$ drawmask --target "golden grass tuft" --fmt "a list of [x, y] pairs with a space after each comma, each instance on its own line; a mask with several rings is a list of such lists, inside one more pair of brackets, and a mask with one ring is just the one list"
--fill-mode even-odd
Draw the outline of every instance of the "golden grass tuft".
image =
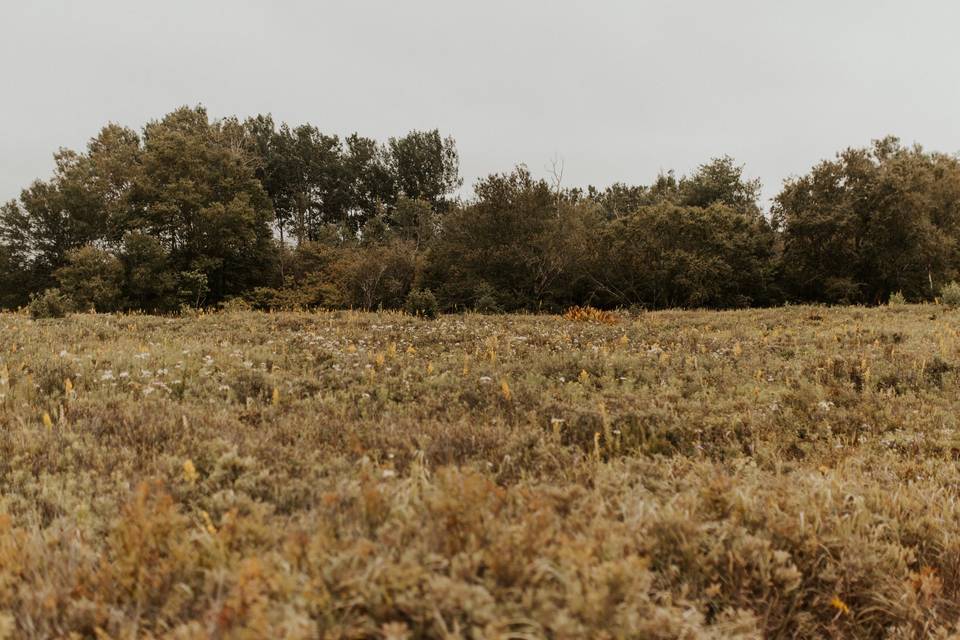
[[598, 309], [591, 306], [573, 306], [566, 310], [563, 316], [564, 319], [574, 322], [587, 322], [608, 325], [613, 325], [620, 322], [620, 317], [614, 312]]

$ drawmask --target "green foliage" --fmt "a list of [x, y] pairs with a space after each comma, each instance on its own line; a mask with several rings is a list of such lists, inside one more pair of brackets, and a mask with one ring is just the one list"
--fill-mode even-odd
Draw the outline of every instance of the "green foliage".
[[725, 156], [700, 166], [692, 176], [680, 180], [678, 188], [680, 205], [705, 208], [715, 204], [721, 204], [745, 214], [757, 216], [761, 213], [758, 204], [761, 187], [759, 179], [748, 180], [743, 177], [743, 166], [737, 166], [731, 157]]
[[453, 137], [441, 138], [438, 130], [431, 131], [413, 131], [401, 138], [391, 138], [389, 142], [390, 162], [395, 175], [399, 193], [411, 199], [419, 199], [428, 203], [436, 210], [443, 210], [447, 204], [445, 198], [463, 183], [459, 176], [459, 157]]
[[401, 308], [414, 282], [419, 262], [411, 242], [397, 240], [385, 243], [360, 244], [340, 248], [329, 267], [330, 278], [339, 292], [339, 306], [367, 310]]
[[220, 310], [227, 313], [239, 313], [253, 310], [253, 307], [250, 302], [242, 298], [237, 297], [226, 300], [219, 305]]
[[503, 311], [497, 299], [496, 291], [493, 286], [483, 280], [474, 287], [473, 296], [472, 310], [478, 313], [487, 314], [493, 314], [502, 313]]
[[774, 233], [763, 218], [734, 210], [724, 205], [714, 204], [707, 208], [663, 204], [642, 208], [630, 215], [614, 221], [605, 231], [603, 242], [606, 252], [600, 288], [602, 299], [621, 306], [645, 303], [654, 307], [741, 307], [766, 303], [774, 299], [772, 265], [775, 242]]
[[131, 232], [124, 236], [121, 257], [125, 272], [125, 284], [124, 289], [127, 300], [126, 308], [138, 310], [169, 311], [177, 308], [179, 304], [176, 297], [176, 276], [169, 262], [168, 256], [161, 242], [153, 236], [142, 232]]
[[209, 291], [207, 274], [197, 270], [184, 271], [179, 274], [177, 279], [178, 287], [178, 296], [182, 306], [186, 306], [195, 309], [199, 309]]
[[437, 300], [433, 293], [428, 289], [411, 289], [406, 298], [404, 305], [404, 310], [409, 314], [430, 319], [436, 318], [439, 313], [439, 305]]
[[58, 269], [54, 274], [59, 284], [59, 289], [70, 301], [74, 309], [82, 311], [93, 309], [100, 311], [115, 311], [121, 299], [124, 276], [124, 268], [122, 262], [111, 253], [91, 245], [86, 245], [78, 249], [66, 252], [66, 264]]
[[957, 281], [952, 281], [942, 287], [940, 292], [941, 296], [941, 301], [945, 304], [952, 307], [960, 307], [960, 285]]
[[28, 310], [32, 318], [37, 319], [53, 319], [64, 318], [70, 310], [71, 306], [71, 301], [67, 298], [56, 288], [51, 288], [44, 291], [38, 295], [31, 295]]
[[16, 200], [0, 206], [0, 308], [18, 308], [32, 295], [57, 286], [81, 308], [174, 312], [243, 297], [259, 308], [315, 308], [402, 309], [414, 282], [430, 289], [443, 310], [559, 312], [572, 306], [737, 308], [800, 301], [882, 305], [896, 292], [913, 301], [932, 300], [942, 283], [960, 278], [960, 159], [904, 146], [892, 137], [877, 141], [869, 148], [847, 150], [785, 184], [767, 218], [759, 203], [760, 184], [729, 156], [716, 157], [685, 177], [666, 171], [648, 185], [616, 183], [606, 188], [564, 188], [560, 174], [550, 182], [534, 177], [525, 166], [477, 181], [472, 199], [459, 200], [459, 156], [453, 139], [433, 131], [414, 131], [383, 143], [355, 134], [342, 138], [311, 126], [276, 123], [270, 115], [211, 120], [203, 107], [183, 107], [147, 124], [140, 133], [111, 123], [80, 151], [60, 150], [51, 179], [34, 181]]
[[788, 181], [775, 203], [774, 215], [783, 237], [783, 265], [786, 284], [799, 299], [855, 303], [880, 303], [898, 290], [911, 299], [930, 299], [935, 295], [934, 283], [954, 279], [960, 266], [957, 240], [960, 236], [960, 160], [948, 155], [924, 152], [920, 147], [903, 147], [895, 137], [876, 141], [871, 148], [844, 150], [835, 160], [819, 163], [808, 175]]
[[437, 293], [445, 308], [469, 309], [476, 306], [475, 292], [482, 287], [492, 287], [495, 306], [508, 310], [565, 308], [583, 275], [583, 263], [590, 255], [592, 239], [601, 220], [597, 208], [589, 203], [560, 202], [545, 181], [535, 179], [525, 167], [519, 166], [512, 173], [492, 175], [474, 185], [477, 200], [444, 216], [440, 234], [431, 245], [424, 281]]

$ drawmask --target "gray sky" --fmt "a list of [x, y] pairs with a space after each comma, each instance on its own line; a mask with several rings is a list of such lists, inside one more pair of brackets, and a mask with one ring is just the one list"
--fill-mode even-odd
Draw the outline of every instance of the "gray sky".
[[51, 175], [53, 151], [62, 146], [79, 149], [109, 120], [137, 128], [178, 106], [203, 103], [214, 116], [268, 113], [292, 124], [311, 122], [327, 133], [356, 132], [381, 139], [417, 128], [437, 128], [456, 137], [465, 181], [524, 162], [542, 176], [554, 155], [564, 158], [566, 186], [651, 181], [661, 168], [687, 172], [711, 157], [728, 153], [763, 181], [766, 196], [776, 194], [783, 179], [844, 148], [890, 133], [939, 151], [960, 152], [959, 3], [953, 0], [889, 1], [562, 1], [486, 0], [268, 1], [3, 0], [0, 6], [0, 75], [5, 91], [0, 103], [0, 201], [16, 196], [32, 179]]

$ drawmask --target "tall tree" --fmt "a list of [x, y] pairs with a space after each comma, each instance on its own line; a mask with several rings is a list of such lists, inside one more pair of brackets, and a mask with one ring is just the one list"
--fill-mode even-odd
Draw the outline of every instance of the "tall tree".
[[507, 310], [524, 308], [535, 309], [549, 302], [549, 288], [561, 274], [557, 266], [562, 263], [562, 257], [549, 249], [555, 246], [556, 231], [560, 225], [553, 192], [547, 181], [534, 179], [526, 167], [520, 166], [508, 174], [494, 174], [475, 184], [476, 201], [453, 211], [443, 219], [440, 234], [432, 245], [426, 283], [433, 291], [438, 291], [447, 306], [472, 307], [479, 291], [490, 292], [496, 297], [498, 305]]
[[798, 299], [834, 302], [882, 302], [898, 290], [911, 299], [930, 299], [942, 284], [957, 277], [960, 266], [960, 161], [955, 157], [925, 152], [918, 146], [906, 148], [892, 137], [876, 141], [871, 147], [845, 150], [833, 160], [820, 162], [809, 174], [786, 182], [774, 205], [775, 220], [782, 230], [784, 247], [783, 262], [788, 285]]
[[143, 211], [142, 223], [135, 229], [156, 238], [167, 252], [172, 268], [185, 279], [192, 272], [203, 273], [208, 283], [211, 302], [242, 293], [245, 289], [267, 281], [274, 257], [270, 225], [272, 211], [269, 199], [255, 174], [255, 163], [244, 148], [223, 129], [232, 123], [210, 122], [204, 108], [182, 108], [144, 127], [142, 159], [143, 170], [138, 177], [135, 190]]
[[447, 197], [463, 184], [459, 174], [459, 155], [452, 137], [442, 138], [437, 130], [432, 131], [413, 131], [401, 138], [390, 138], [389, 145], [391, 162], [399, 192], [412, 199], [421, 199], [427, 201], [438, 211], [446, 209], [449, 204]]
[[678, 187], [680, 204], [685, 206], [708, 207], [713, 204], [722, 204], [741, 212], [754, 215], [760, 215], [759, 198], [761, 187], [759, 179], [746, 179], [743, 174], [743, 166], [737, 165], [731, 156], [722, 156], [702, 165], [691, 175], [680, 180]]

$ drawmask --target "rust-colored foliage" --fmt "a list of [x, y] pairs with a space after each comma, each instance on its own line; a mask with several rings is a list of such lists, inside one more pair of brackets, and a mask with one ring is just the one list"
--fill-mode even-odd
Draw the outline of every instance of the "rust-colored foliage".
[[590, 306], [572, 306], [563, 315], [564, 319], [575, 322], [589, 322], [608, 325], [612, 325], [617, 324], [620, 320], [619, 316], [614, 312], [605, 310], [601, 310]]

